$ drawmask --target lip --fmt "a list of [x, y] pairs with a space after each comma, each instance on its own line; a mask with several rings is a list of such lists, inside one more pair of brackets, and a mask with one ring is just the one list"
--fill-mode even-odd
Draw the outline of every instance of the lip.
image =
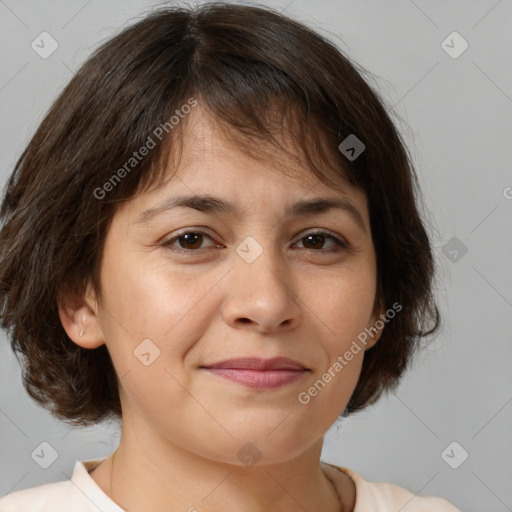
[[244, 385], [252, 388], [267, 389], [274, 389], [283, 386], [299, 379], [305, 375], [310, 370], [299, 362], [285, 357], [278, 357], [272, 359], [250, 358], [241, 358], [221, 361], [210, 365], [200, 367], [218, 376]]
[[262, 371], [269, 370], [307, 370], [309, 369], [297, 361], [286, 357], [277, 357], [270, 359], [265, 359], [253, 357], [247, 357], [245, 358], [241, 358], [225, 360], [205, 366], [203, 366], [209, 369], [230, 369], [253, 370], [258, 370]]

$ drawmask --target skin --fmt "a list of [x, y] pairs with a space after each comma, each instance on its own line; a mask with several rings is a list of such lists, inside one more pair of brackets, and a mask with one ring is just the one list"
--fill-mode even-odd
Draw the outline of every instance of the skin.
[[[298, 401], [298, 394], [307, 390], [347, 350], [362, 330], [373, 326], [380, 312], [375, 310], [376, 264], [365, 193], [344, 183], [337, 190], [323, 184], [305, 168], [296, 168], [296, 176], [285, 176], [275, 161], [258, 161], [238, 151], [197, 106], [187, 121], [182, 157], [177, 173], [164, 185], [133, 198], [116, 211], [107, 235], [101, 267], [101, 297], [90, 285], [85, 296], [58, 306], [62, 323], [72, 341], [89, 350], [106, 343], [119, 378], [123, 420], [118, 450], [90, 473], [93, 479], [113, 500], [128, 511], [186, 511], [192, 507], [199, 511], [243, 510], [249, 512], [306, 510], [353, 511], [356, 490], [349, 476], [320, 462], [324, 434], [345, 409], [357, 382], [364, 355], [363, 349], [305, 406]], [[271, 390], [253, 389], [210, 373], [199, 366], [237, 357], [269, 357], [284, 356], [300, 361], [310, 369], [299, 380]], [[172, 197], [185, 194], [208, 194], [237, 204], [241, 214], [203, 212], [179, 206], [153, 216], [144, 223], [135, 222], [140, 214]], [[349, 211], [338, 209], [286, 218], [283, 211], [298, 200], [316, 197], [348, 199], [362, 215], [363, 227]], [[146, 367], [133, 353], [145, 338], [159, 348], [160, 356]], [[248, 235], [257, 241], [263, 252], [250, 264], [235, 251]], [[251, 450], [254, 444], [262, 457], [250, 468], [237, 455], [240, 449]], [[308, 240], [305, 235], [326, 231], [349, 244], [349, 248], [339, 247], [332, 238]], [[187, 241], [175, 238], [185, 228], [191, 233], [202, 231], [208, 236]], [[341, 504], [326, 474], [332, 478], [341, 497]], [[379, 339], [377, 335], [365, 348], [369, 348]], [[172, 247], [162, 244], [174, 238]], [[190, 253], [179, 252], [180, 248], [189, 248]]]

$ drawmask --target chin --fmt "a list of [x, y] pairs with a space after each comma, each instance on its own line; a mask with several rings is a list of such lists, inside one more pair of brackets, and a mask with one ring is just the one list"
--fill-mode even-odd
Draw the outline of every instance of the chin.
[[[260, 421], [260, 428], [242, 428], [238, 430], [229, 427], [225, 428], [234, 437], [231, 437], [225, 433], [215, 435], [202, 433], [202, 439], [197, 441], [204, 446], [200, 450], [196, 444], [193, 450], [200, 456], [228, 464], [243, 467], [250, 467], [284, 463], [294, 460], [321, 438], [323, 434], [304, 429], [304, 425], [296, 427], [292, 433], [290, 428], [276, 427], [270, 427]], [[204, 445], [206, 436], [208, 444]], [[275, 425], [279, 425], [279, 421]]]

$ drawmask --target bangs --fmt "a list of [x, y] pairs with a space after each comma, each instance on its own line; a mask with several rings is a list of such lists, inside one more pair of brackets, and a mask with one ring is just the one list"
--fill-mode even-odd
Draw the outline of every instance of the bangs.
[[304, 172], [308, 172], [325, 184], [333, 188], [340, 188], [348, 183], [356, 185], [343, 161], [343, 157], [336, 147], [337, 137], [330, 137], [320, 120], [304, 112], [303, 106], [295, 103], [294, 108], [290, 107], [291, 102], [284, 102], [274, 98], [260, 105], [250, 100], [242, 102], [229, 98], [225, 99], [231, 103], [219, 104], [217, 96], [205, 96], [203, 91], [190, 94], [199, 103], [190, 115], [179, 124], [178, 129], [163, 139], [159, 151], [155, 155], [147, 172], [141, 179], [135, 193], [143, 193], [162, 186], [170, 181], [180, 166], [184, 141], [194, 132], [194, 122], [208, 123], [215, 135], [231, 143], [233, 147], [256, 161], [272, 167], [278, 172], [293, 179], [304, 180]]

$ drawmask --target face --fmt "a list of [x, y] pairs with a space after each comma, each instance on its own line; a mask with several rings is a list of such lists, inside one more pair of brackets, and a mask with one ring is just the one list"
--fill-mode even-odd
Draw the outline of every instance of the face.
[[[338, 190], [323, 184], [303, 168], [293, 176], [284, 175], [277, 165], [255, 160], [237, 150], [197, 109], [188, 122], [180, 167], [167, 183], [124, 204], [115, 214], [106, 239], [101, 269], [102, 299], [89, 301], [91, 312], [80, 310], [88, 329], [76, 342], [90, 348], [106, 343], [120, 381], [123, 422], [159, 439], [212, 459], [241, 465], [239, 451], [247, 442], [256, 445], [267, 463], [283, 462], [297, 456], [321, 438], [344, 409], [357, 383], [366, 346], [347, 361], [344, 356], [360, 333], [375, 323], [376, 263], [364, 193], [344, 183]], [[256, 365], [279, 356], [295, 361], [296, 366], [277, 361], [273, 370], [252, 366], [245, 360], [212, 367], [226, 360], [254, 358]], [[341, 371], [332, 368], [341, 356], [345, 362]], [[313, 386], [331, 368], [330, 379], [324, 377], [322, 386]], [[324, 200], [338, 202], [338, 206], [325, 207]], [[306, 204], [320, 200], [315, 208]]]

